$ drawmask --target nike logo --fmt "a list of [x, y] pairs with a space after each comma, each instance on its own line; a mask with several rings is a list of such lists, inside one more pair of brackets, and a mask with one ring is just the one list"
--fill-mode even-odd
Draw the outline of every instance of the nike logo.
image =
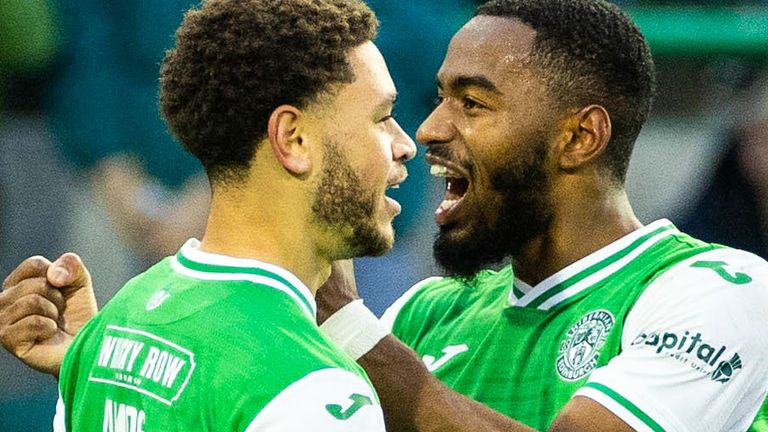
[[454, 345], [445, 347], [442, 351], [443, 355], [439, 359], [435, 359], [435, 357], [428, 355], [424, 355], [422, 359], [427, 369], [431, 372], [433, 372], [445, 364], [450, 360], [456, 356], [464, 352], [468, 351], [468, 347], [465, 343], [460, 345]]
[[354, 393], [348, 397], [353, 403], [344, 411], [342, 406], [337, 404], [330, 404], [326, 405], [326, 409], [331, 415], [340, 420], [347, 420], [363, 407], [367, 405], [373, 405], [373, 404], [370, 398], [364, 395]]

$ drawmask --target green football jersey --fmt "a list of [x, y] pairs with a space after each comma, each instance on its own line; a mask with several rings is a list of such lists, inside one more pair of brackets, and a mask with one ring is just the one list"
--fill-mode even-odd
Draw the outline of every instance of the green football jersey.
[[[482, 272], [470, 282], [451, 278], [431, 278], [411, 289], [387, 311], [381, 321], [392, 326], [393, 334], [415, 350], [429, 369], [451, 388], [536, 429], [545, 430], [573, 395], [590, 397], [616, 414], [636, 430], [671, 431], [743, 431], [749, 428], [768, 389], [768, 264], [751, 254], [702, 242], [680, 233], [669, 221], [659, 220], [570, 265], [533, 288], [514, 278], [512, 268]], [[752, 430], [768, 431], [763, 420], [757, 419]]]
[[67, 431], [292, 431], [384, 431], [384, 421], [379, 401], [363, 369], [325, 337], [315, 323], [316, 305], [308, 288], [292, 274], [274, 265], [200, 252], [196, 239], [189, 241], [177, 255], [164, 260], [130, 281], [79, 333], [67, 353], [61, 369], [60, 390], [64, 410], [56, 415]]

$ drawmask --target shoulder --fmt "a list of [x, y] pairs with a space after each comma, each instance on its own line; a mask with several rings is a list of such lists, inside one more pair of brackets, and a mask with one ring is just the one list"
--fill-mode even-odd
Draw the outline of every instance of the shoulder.
[[245, 431], [259, 431], [263, 430], [280, 431], [312, 430], [321, 431], [384, 431], [384, 420], [378, 398], [370, 384], [360, 376], [345, 370], [334, 368], [328, 368], [311, 372], [282, 389], [279, 393], [264, 404], [252, 418]]
[[625, 319], [621, 339], [621, 352], [606, 365], [593, 371], [587, 388], [578, 392], [598, 401], [630, 424], [641, 424], [650, 418], [666, 430], [746, 430], [764, 398], [768, 374], [768, 367], [763, 360], [768, 356], [768, 272], [768, 263], [755, 255], [739, 250], [717, 247], [696, 254], [676, 263], [655, 278], [642, 293]]
[[412, 319], [427, 320], [431, 317], [437, 316], [455, 307], [471, 303], [473, 298], [483, 299], [487, 300], [497, 298], [492, 292], [509, 290], [513, 281], [512, 266], [508, 266], [498, 271], [490, 270], [485, 270], [479, 273], [471, 280], [452, 277], [430, 277], [416, 284], [407, 291], [387, 309], [382, 317], [382, 322], [389, 328], [394, 328], [397, 323]]
[[689, 332], [693, 334], [700, 331], [731, 345], [748, 345], [768, 354], [768, 341], [763, 335], [768, 333], [768, 262], [753, 254], [732, 248], [719, 248], [698, 254], [676, 264], [653, 281], [640, 296], [627, 317], [623, 342], [630, 345], [643, 335], [649, 336]]
[[679, 311], [715, 310], [727, 313], [730, 308], [749, 310], [757, 308], [765, 312], [768, 305], [768, 262], [751, 253], [731, 248], [719, 248], [694, 255], [676, 264], [660, 275], [650, 284], [639, 298], [633, 310], [640, 309], [663, 311], [673, 308]]

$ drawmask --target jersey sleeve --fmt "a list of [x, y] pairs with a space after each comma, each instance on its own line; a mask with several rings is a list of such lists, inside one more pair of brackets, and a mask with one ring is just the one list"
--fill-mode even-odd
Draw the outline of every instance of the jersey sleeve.
[[383, 414], [379, 401], [370, 384], [360, 377], [346, 370], [329, 368], [311, 373], [287, 387], [259, 412], [244, 431], [247, 432], [265, 431], [282, 432], [308, 431], [325, 432], [354, 432], [361, 431], [384, 432], [385, 428]]
[[431, 283], [443, 279], [440, 277], [430, 277], [417, 283], [410, 288], [389, 307], [385, 311], [380, 320], [380, 321], [388, 331], [392, 332], [396, 321], [402, 309], [412, 298], [415, 294], [419, 292], [422, 288]]
[[589, 397], [604, 406], [638, 431], [746, 431], [765, 399], [768, 388], [768, 302], [768, 263], [756, 256], [742, 251], [723, 248], [699, 254], [674, 266], [648, 286], [626, 318], [622, 335], [622, 352], [606, 365], [594, 370], [587, 384], [575, 395]]

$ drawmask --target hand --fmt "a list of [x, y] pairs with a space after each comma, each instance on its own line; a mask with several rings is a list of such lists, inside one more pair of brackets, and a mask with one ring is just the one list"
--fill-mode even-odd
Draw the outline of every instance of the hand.
[[53, 263], [42, 257], [31, 257], [20, 264], [3, 282], [3, 290], [0, 294], [0, 341], [4, 348], [32, 368], [58, 377], [58, 372], [67, 349], [78, 331], [97, 311], [96, 303], [90, 275], [79, 257], [75, 254], [69, 253], [63, 255]]
[[337, 261], [332, 264], [332, 270], [329, 278], [318, 290], [316, 294], [316, 300], [318, 308], [318, 324], [322, 324], [325, 320], [342, 307], [351, 302], [359, 298], [355, 282], [353, 260], [347, 260]]

